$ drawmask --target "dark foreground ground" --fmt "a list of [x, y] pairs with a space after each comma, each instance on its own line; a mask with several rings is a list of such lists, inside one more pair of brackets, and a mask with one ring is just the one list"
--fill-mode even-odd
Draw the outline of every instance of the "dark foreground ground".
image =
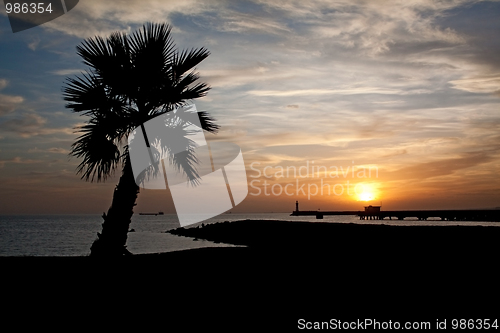
[[117, 324], [127, 326], [139, 318], [139, 325], [160, 324], [163, 330], [172, 332], [217, 330], [286, 332], [298, 330], [298, 320], [327, 321], [334, 319], [345, 321], [368, 318], [397, 321], [417, 320], [434, 322], [446, 318], [500, 318], [499, 303], [500, 269], [499, 252], [500, 228], [467, 226], [453, 227], [404, 227], [346, 224], [269, 221], [240, 221], [208, 225], [203, 228], [177, 229], [171, 233], [244, 246], [235, 248], [208, 248], [160, 254], [138, 255], [118, 260], [95, 260], [89, 257], [67, 258], [0, 258], [3, 294], [3, 318], [18, 314], [27, 318], [21, 325], [58, 325], [66, 317], [73, 323], [71, 327], [85, 325], [104, 328], [96, 320], [103, 319], [112, 328]]

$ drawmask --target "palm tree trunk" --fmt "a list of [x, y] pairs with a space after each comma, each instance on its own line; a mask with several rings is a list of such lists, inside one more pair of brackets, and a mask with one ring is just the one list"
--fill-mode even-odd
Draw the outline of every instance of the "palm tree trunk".
[[102, 225], [102, 233], [97, 233], [98, 238], [92, 243], [90, 256], [112, 256], [114, 257], [132, 254], [126, 248], [126, 244], [129, 227], [133, 213], [133, 208], [136, 204], [137, 196], [139, 192], [139, 188], [135, 182], [133, 173], [129, 157], [126, 156], [123, 171], [118, 184], [114, 190], [112, 203], [107, 214], [103, 213], [104, 222]]

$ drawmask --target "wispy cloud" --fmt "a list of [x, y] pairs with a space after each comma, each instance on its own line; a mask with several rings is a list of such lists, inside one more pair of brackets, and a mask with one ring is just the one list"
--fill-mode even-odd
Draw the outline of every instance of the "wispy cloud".
[[62, 148], [58, 147], [53, 147], [45, 149], [40, 149], [36, 147], [28, 150], [28, 153], [45, 153], [63, 154], [67, 155], [70, 151], [67, 149]]
[[85, 71], [82, 69], [59, 69], [61, 70], [50, 71], [49, 73], [54, 75], [63, 76], [67, 76], [71, 75], [80, 74]]
[[0, 160], [0, 167], [4, 167], [6, 163], [19, 164], [33, 164], [40, 163], [43, 161], [41, 160], [25, 159], [18, 156], [15, 157], [10, 159], [4, 159]]
[[150, 21], [155, 22], [162, 22], [168, 19], [171, 14], [182, 12], [188, 14], [194, 14], [202, 12], [212, 5], [206, 2], [197, 0], [174, 0], [166, 2], [155, 0], [121, 0], [112, 2], [106, 1], [80, 1], [76, 7], [67, 14], [45, 24], [43, 28], [59, 31], [64, 33], [82, 38], [87, 38], [99, 35], [107, 35], [115, 31], [119, 30], [124, 32], [131, 31], [131, 25], [141, 25], [146, 22]]
[[467, 78], [455, 80], [450, 81], [450, 82], [454, 88], [470, 92], [477, 93], [493, 93], [500, 94], [500, 74], [498, 73], [496, 74]]
[[11, 118], [0, 122], [0, 130], [4, 133], [9, 133], [24, 138], [29, 138], [35, 136], [42, 135], [65, 134], [69, 135], [73, 135], [74, 130], [68, 127], [56, 128], [46, 127], [47, 119], [36, 114], [32, 113], [25, 113], [21, 115], [13, 118]]
[[[21, 103], [23, 103], [24, 99], [22, 96], [0, 94], [0, 116], [13, 112]], [[0, 90], [4, 89], [8, 84], [8, 81], [5, 79], [0, 79]]]
[[397, 94], [402, 92], [400, 90], [388, 89], [381, 88], [375, 87], [358, 87], [360, 88], [340, 89], [304, 89], [300, 90], [278, 91], [276, 90], [272, 91], [254, 91], [252, 90], [247, 93], [257, 96], [279, 96], [283, 97], [294, 96], [299, 96], [303, 95], [307, 96], [322, 95], [342, 95], [365, 94]]
[[469, 153], [461, 156], [416, 164], [409, 167], [405, 167], [390, 174], [389, 177], [392, 180], [406, 180], [417, 179], [422, 180], [430, 178], [437, 178], [455, 173], [459, 170], [470, 168], [482, 164], [492, 161], [492, 157], [483, 152], [477, 153]]
[[36, 48], [37, 50], [39, 43], [40, 45], [41, 39], [37, 36], [36, 36], [31, 39], [32, 40], [28, 43], [27, 47], [33, 51], [36, 51]]
[[272, 34], [276, 34], [291, 33], [292, 31], [284, 24], [270, 17], [266, 17], [234, 12], [230, 13], [226, 12], [225, 17], [225, 22], [219, 29], [226, 32], [235, 32], [249, 34], [249, 33]]

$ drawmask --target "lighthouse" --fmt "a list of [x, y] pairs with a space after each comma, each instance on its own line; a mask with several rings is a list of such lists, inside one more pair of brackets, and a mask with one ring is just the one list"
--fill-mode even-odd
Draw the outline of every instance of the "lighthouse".
[[299, 210], [299, 205], [297, 200], [296, 203], [296, 210], [294, 211], [298, 212]]

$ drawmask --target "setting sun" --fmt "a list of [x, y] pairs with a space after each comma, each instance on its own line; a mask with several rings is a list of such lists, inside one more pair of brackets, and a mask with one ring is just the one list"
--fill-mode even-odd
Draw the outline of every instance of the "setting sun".
[[356, 186], [356, 189], [357, 201], [370, 201], [375, 200], [378, 196], [378, 194], [377, 185], [373, 184], [361, 183]]
[[359, 195], [359, 201], [370, 201], [375, 199], [373, 198], [375, 198], [373, 194], [369, 192], [364, 192]]

